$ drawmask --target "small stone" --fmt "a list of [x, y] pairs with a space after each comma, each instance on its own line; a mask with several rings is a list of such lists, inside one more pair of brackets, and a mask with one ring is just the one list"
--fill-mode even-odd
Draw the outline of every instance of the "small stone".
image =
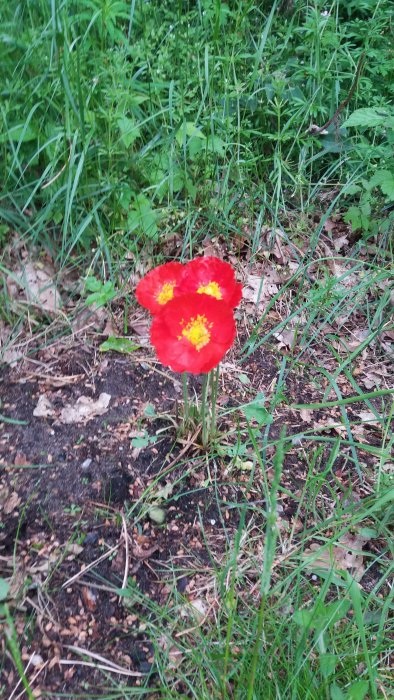
[[31, 658], [30, 661], [31, 665], [34, 667], [35, 667], [42, 664], [43, 663], [43, 659], [41, 655], [36, 653], [34, 653]]
[[88, 470], [92, 462], [92, 460], [91, 458], [87, 458], [82, 464], [81, 466], [82, 470]]

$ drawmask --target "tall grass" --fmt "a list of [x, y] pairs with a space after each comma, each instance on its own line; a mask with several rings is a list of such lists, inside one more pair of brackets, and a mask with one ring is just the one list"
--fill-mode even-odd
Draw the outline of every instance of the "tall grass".
[[[335, 184], [343, 188], [376, 162], [378, 150], [340, 133], [314, 139], [307, 131], [312, 122], [324, 124], [350, 89], [360, 53], [367, 47], [369, 59], [348, 109], [391, 102], [393, 88], [384, 78], [390, 67], [390, 2], [364, 2], [362, 8], [335, 0], [328, 8], [320, 2], [296, 2], [289, 12], [285, 3], [223, 2], [175, 2], [152, 3], [104, 0], [39, 2], [13, 0], [4, 7], [2, 42], [3, 65], [1, 158], [3, 162], [0, 214], [4, 222], [3, 235], [13, 228], [41, 246], [45, 244], [62, 265], [79, 254], [82, 264], [93, 248], [99, 251], [95, 264], [109, 255], [116, 262], [129, 250], [139, 253], [145, 246], [159, 243], [172, 230], [168, 214], [178, 208], [187, 214], [182, 228], [191, 238], [184, 254], [208, 231], [217, 231], [227, 236], [240, 231], [238, 203], [247, 195], [248, 207], [284, 228], [294, 208], [308, 214], [319, 196]], [[382, 50], [382, 31], [387, 37], [386, 50]]]

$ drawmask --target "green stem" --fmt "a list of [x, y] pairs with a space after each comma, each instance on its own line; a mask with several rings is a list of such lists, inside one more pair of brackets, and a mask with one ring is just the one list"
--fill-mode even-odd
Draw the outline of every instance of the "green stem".
[[185, 429], [189, 422], [189, 418], [190, 414], [189, 410], [188, 389], [188, 376], [186, 372], [182, 372], [183, 395], [183, 400], [184, 404], [183, 409], [183, 428]]
[[209, 373], [205, 374], [204, 375], [202, 387], [201, 410], [202, 434], [202, 443], [203, 447], [206, 447], [208, 441], [207, 420], [207, 396], [209, 380]]
[[218, 365], [216, 369], [211, 371], [210, 375], [211, 377], [211, 429], [210, 431], [212, 439], [216, 432], [216, 428], [217, 418], [216, 411], [218, 388], [219, 376], [220, 366]]

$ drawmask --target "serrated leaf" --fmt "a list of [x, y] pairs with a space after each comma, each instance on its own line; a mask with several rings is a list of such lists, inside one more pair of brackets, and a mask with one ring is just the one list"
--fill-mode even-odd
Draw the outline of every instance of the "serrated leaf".
[[124, 144], [126, 148], [129, 148], [140, 135], [140, 130], [136, 125], [134, 120], [129, 118], [125, 116], [118, 117], [117, 124], [119, 129], [121, 133], [121, 139]]
[[[93, 291], [86, 299], [86, 305], [96, 304], [97, 308], [103, 306], [114, 298], [115, 298], [116, 294], [113, 283], [109, 280], [104, 284], [100, 281], [98, 281], [98, 285], [91, 283], [97, 291]], [[88, 278], [89, 281], [95, 278]]]
[[142, 347], [133, 343], [127, 338], [117, 337], [111, 336], [99, 346], [99, 350], [102, 352], [113, 351], [121, 353], [130, 353]]
[[394, 174], [387, 170], [378, 170], [371, 179], [369, 183], [370, 187], [380, 187], [382, 193], [386, 195], [386, 202], [394, 201]]
[[350, 223], [352, 227], [352, 230], [357, 230], [359, 229], [368, 230], [369, 226], [369, 218], [367, 214], [363, 212], [361, 208], [357, 206], [351, 206], [346, 213], [343, 218], [346, 223]]
[[103, 285], [102, 282], [95, 277], [87, 277], [85, 281], [85, 289], [88, 291], [92, 292], [96, 292], [101, 290]]
[[388, 112], [383, 109], [375, 108], [361, 108], [353, 112], [347, 120], [343, 123], [343, 128], [360, 126], [363, 127], [371, 127], [384, 126], [390, 116]]
[[260, 425], [266, 425], [272, 423], [273, 417], [264, 406], [265, 400], [265, 394], [259, 393], [253, 401], [240, 407], [248, 421], [252, 420], [256, 421]]

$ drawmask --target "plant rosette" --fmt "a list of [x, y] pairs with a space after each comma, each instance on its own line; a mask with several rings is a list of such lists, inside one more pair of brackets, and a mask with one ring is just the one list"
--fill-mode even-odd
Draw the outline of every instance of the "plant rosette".
[[139, 303], [153, 314], [159, 313], [169, 301], [173, 299], [178, 292], [179, 283], [185, 269], [184, 265], [178, 262], [170, 262], [154, 268], [141, 279], [136, 288], [136, 296]]
[[206, 294], [196, 292], [177, 296], [165, 304], [157, 315], [153, 318], [150, 335], [152, 344], [156, 350], [158, 358], [162, 364], [177, 372], [189, 372], [193, 374], [207, 373], [217, 366], [222, 358], [232, 345], [235, 339], [236, 329], [232, 308], [226, 303]]
[[242, 299], [242, 285], [236, 281], [234, 270], [230, 264], [213, 256], [205, 256], [196, 258], [185, 265], [176, 291], [177, 294], [194, 293], [201, 295], [208, 295], [217, 300], [222, 301], [232, 308], [236, 307]]

